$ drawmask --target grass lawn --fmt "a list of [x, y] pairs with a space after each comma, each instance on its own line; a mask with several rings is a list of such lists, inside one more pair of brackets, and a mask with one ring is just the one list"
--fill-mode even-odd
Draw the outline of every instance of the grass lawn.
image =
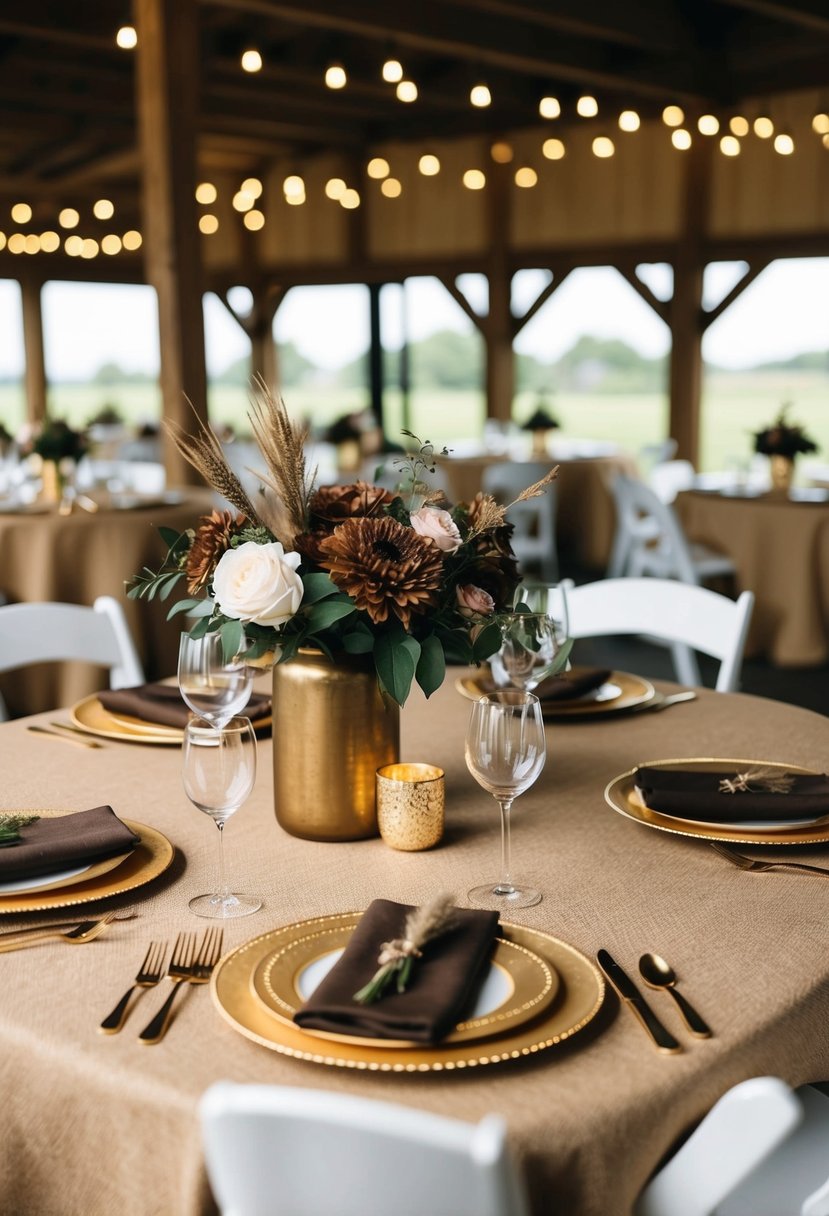
[[[749, 460], [752, 453], [751, 433], [772, 420], [783, 401], [792, 401], [791, 420], [802, 424], [818, 444], [822, 457], [829, 462], [829, 375], [815, 372], [759, 373], [708, 374], [704, 387], [700, 470], [724, 469]], [[643, 444], [660, 440], [667, 432], [667, 398], [661, 393], [641, 394], [558, 393], [552, 406], [562, 425], [562, 435], [572, 438], [610, 440], [635, 453]], [[407, 421], [399, 392], [390, 389], [386, 401], [386, 433], [395, 439], [403, 425], [439, 445], [480, 436], [484, 409], [483, 394], [472, 391], [418, 390], [411, 392]], [[130, 423], [159, 418], [161, 397], [155, 385], [133, 384], [107, 385], [58, 384], [50, 387], [50, 412], [77, 425], [85, 424], [105, 403], [115, 404]], [[286, 395], [291, 411], [318, 426], [367, 405], [367, 394], [359, 389], [347, 390], [322, 386], [291, 388]], [[247, 392], [224, 385], [211, 388], [209, 401], [212, 418], [246, 431]], [[25, 418], [22, 386], [0, 385], [0, 420], [14, 432]], [[517, 396], [514, 411], [516, 418], [526, 417], [535, 404], [531, 395]]]

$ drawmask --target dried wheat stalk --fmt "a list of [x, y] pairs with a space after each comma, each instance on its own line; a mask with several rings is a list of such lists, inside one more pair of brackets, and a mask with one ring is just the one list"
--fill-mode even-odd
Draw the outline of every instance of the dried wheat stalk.
[[254, 379], [254, 392], [248, 417], [255, 437], [268, 469], [268, 475], [262, 478], [278, 497], [284, 509], [286, 520], [285, 535], [292, 537], [306, 528], [308, 501], [314, 481], [314, 474], [307, 474], [304, 447], [308, 432], [292, 421], [281, 398], [273, 396], [262, 377], [257, 375]]
[[179, 452], [200, 474], [211, 488], [221, 495], [248, 518], [252, 524], [260, 527], [263, 523], [238, 478], [226, 461], [219, 441], [210, 428], [203, 423], [194, 409], [198, 430], [195, 435], [190, 435], [179, 425], [166, 420], [163, 425]]

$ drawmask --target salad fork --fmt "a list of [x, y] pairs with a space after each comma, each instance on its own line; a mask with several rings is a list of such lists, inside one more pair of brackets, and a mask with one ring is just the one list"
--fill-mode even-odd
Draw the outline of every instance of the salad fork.
[[749, 858], [735, 850], [719, 842], [711, 841], [711, 846], [718, 854], [729, 861], [738, 868], [745, 871], [762, 872], [780, 868], [793, 869], [821, 875], [829, 877], [829, 869], [808, 864], [790, 861], [767, 861]]
[[21, 935], [12, 940], [6, 942], [0, 941], [0, 953], [11, 952], [47, 939], [56, 939], [64, 941], [70, 944], [84, 944], [93, 940], [102, 933], [116, 916], [113, 910], [97, 920], [83, 922], [67, 932], [52, 928], [32, 931], [25, 936]]
[[157, 1043], [163, 1038], [168, 1028], [174, 1000], [182, 983], [199, 984], [207, 983], [213, 970], [221, 955], [224, 930], [214, 926], [205, 931], [201, 942], [197, 950], [195, 933], [180, 933], [177, 938], [167, 975], [175, 985], [161, 1008], [139, 1036], [140, 1041], [146, 1044]]
[[117, 1033], [126, 1020], [126, 1011], [135, 988], [141, 989], [156, 986], [164, 976], [165, 968], [166, 943], [151, 942], [133, 983], [112, 1011], [100, 1024], [99, 1031], [106, 1033]]

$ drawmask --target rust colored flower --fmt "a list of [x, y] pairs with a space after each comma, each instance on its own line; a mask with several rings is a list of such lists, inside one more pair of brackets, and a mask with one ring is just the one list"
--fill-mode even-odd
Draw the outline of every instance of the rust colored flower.
[[354, 599], [358, 609], [366, 612], [374, 624], [383, 624], [393, 612], [405, 629], [409, 629], [412, 613], [422, 613], [435, 604], [443, 573], [443, 557], [434, 543], [387, 516], [376, 518], [357, 518], [348, 520], [335, 529], [332, 535], [320, 542], [320, 560], [336, 585]]
[[229, 548], [232, 537], [238, 533], [247, 521], [243, 515], [234, 515], [231, 511], [214, 509], [210, 515], [201, 517], [186, 560], [185, 568], [188, 590], [191, 595], [196, 595], [205, 588], [222, 554]]
[[379, 515], [382, 507], [392, 501], [393, 496], [387, 489], [361, 481], [348, 485], [323, 486], [319, 488], [312, 497], [309, 503], [309, 511], [315, 531], [322, 525], [324, 530], [331, 531], [334, 527], [348, 519], [353, 518]]

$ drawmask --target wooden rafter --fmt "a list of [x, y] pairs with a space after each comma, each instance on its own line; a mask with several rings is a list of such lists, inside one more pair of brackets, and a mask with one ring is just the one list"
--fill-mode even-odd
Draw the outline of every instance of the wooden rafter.
[[744, 274], [734, 285], [731, 289], [719, 302], [716, 306], [710, 309], [704, 310], [701, 323], [704, 331], [728, 309], [742, 294], [745, 290], [769, 265], [771, 259], [759, 259], [750, 265]]
[[513, 337], [517, 336], [520, 332], [559, 288], [571, 272], [574, 267], [569, 267], [554, 275], [549, 282], [545, 285], [531, 304], [520, 317], [513, 317]]
[[626, 266], [615, 266], [618, 271], [640, 296], [657, 314], [663, 321], [669, 324], [669, 303], [660, 299], [644, 281], [637, 275], [635, 271]]

